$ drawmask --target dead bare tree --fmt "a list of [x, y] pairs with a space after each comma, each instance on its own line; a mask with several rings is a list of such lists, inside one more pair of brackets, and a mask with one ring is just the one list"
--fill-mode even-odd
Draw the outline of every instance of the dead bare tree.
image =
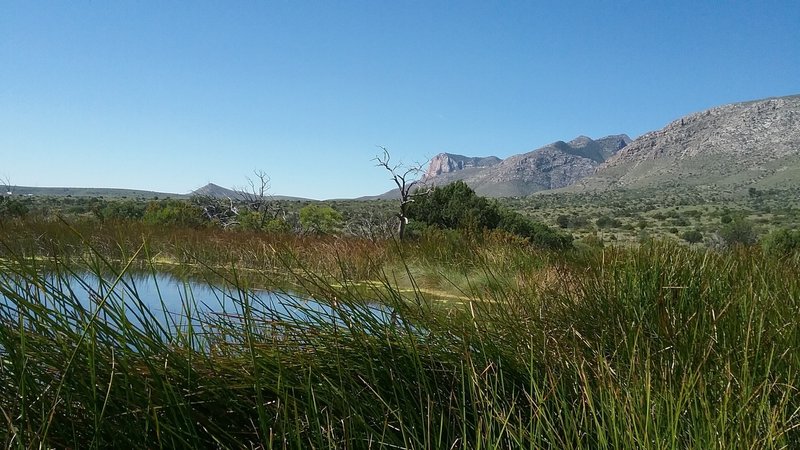
[[10, 178], [7, 176], [3, 176], [1, 177], [0, 178], [0, 196], [7, 195], [13, 195], [12, 184], [11, 186]]
[[347, 234], [368, 239], [373, 242], [376, 242], [385, 239], [391, 238], [394, 232], [393, 220], [394, 216], [385, 214], [379, 214], [372, 211], [366, 211], [350, 217], [345, 225], [345, 229]]
[[[193, 202], [202, 208], [207, 218], [213, 222], [217, 222], [224, 228], [240, 226], [246, 220], [253, 226], [260, 230], [271, 219], [278, 216], [277, 211], [273, 211], [273, 198], [269, 192], [270, 186], [270, 179], [266, 172], [259, 170], [254, 170], [254, 178], [246, 177], [248, 186], [243, 188], [234, 187], [233, 191], [227, 190], [223, 193], [212, 193], [196, 195], [192, 197]], [[244, 220], [245, 212], [253, 212], [257, 214], [256, 223], [252, 224], [252, 216]]]
[[404, 240], [406, 226], [408, 223], [407, 211], [409, 204], [413, 202], [415, 196], [420, 194], [413, 191], [414, 187], [420, 182], [420, 178], [415, 178], [422, 172], [424, 164], [420, 163], [412, 165], [406, 165], [401, 162], [395, 164], [391, 162], [389, 153], [386, 147], [378, 146], [382, 150], [382, 154], [378, 155], [373, 159], [378, 167], [382, 167], [391, 174], [391, 178], [398, 188], [400, 197], [400, 212], [395, 216], [399, 219], [398, 232], [398, 236], [400, 240]]
[[194, 195], [190, 198], [192, 202], [203, 209], [204, 215], [212, 222], [218, 223], [224, 228], [237, 225], [238, 209], [231, 198], [219, 198], [212, 195]]
[[235, 189], [239, 192], [240, 199], [248, 209], [259, 214], [259, 226], [262, 228], [271, 217], [274, 202], [272, 196], [269, 192], [270, 188], [270, 177], [262, 170], [254, 170], [254, 178], [247, 177], [248, 187], [240, 189]]

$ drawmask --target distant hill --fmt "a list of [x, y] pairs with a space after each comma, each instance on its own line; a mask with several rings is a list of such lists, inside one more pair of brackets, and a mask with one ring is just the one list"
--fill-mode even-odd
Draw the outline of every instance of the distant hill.
[[212, 183], [207, 184], [191, 192], [191, 195], [214, 197], [215, 198], [238, 198], [241, 192], [230, 189], [228, 189]]
[[598, 168], [595, 174], [580, 181], [568, 190], [631, 188], [664, 188], [690, 186], [736, 189], [745, 186], [768, 188], [784, 188], [800, 186], [800, 95], [796, 95], [726, 105], [691, 114], [674, 121], [660, 130], [642, 135]]
[[[213, 183], [209, 183], [204, 186], [192, 191], [190, 195], [208, 196], [216, 198], [227, 198], [238, 199], [242, 197], [242, 191], [225, 188]], [[308, 199], [298, 197], [275, 195], [270, 195], [269, 198], [276, 200], [303, 201], [307, 201]]]
[[568, 142], [558, 141], [526, 153], [512, 156], [503, 160], [493, 156], [480, 158], [444, 153], [439, 154], [432, 159], [422, 181], [427, 184], [442, 185], [458, 180], [462, 180], [472, 187], [478, 194], [490, 197], [523, 196], [539, 191], [567, 186], [594, 173], [596, 168], [607, 159], [631, 142], [627, 135], [622, 134], [605, 137], [595, 140], [585, 136], [580, 136]]
[[12, 191], [13, 195], [29, 196], [78, 197], [133, 198], [139, 199], [166, 198], [181, 198], [186, 196], [181, 194], [169, 193], [141, 190], [113, 188], [90, 188], [68, 187], [41, 187], [13, 186]]
[[[68, 187], [42, 187], [12, 186], [11, 191], [14, 196], [86, 197], [121, 198], [138, 199], [186, 198], [196, 195], [205, 195], [220, 198], [240, 198], [239, 191], [226, 188], [210, 183], [187, 194], [182, 194], [159, 192], [143, 190], [112, 188], [90, 188]], [[276, 200], [293, 200], [304, 201], [304, 198], [276, 195], [269, 198]], [[0, 192], [3, 196], [6, 192]]]

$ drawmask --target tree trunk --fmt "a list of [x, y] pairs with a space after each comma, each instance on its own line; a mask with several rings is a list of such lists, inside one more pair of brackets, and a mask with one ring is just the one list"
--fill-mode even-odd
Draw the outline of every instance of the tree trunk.
[[403, 242], [405, 235], [405, 230], [408, 219], [403, 214], [399, 215], [399, 225], [398, 230], [399, 240]]

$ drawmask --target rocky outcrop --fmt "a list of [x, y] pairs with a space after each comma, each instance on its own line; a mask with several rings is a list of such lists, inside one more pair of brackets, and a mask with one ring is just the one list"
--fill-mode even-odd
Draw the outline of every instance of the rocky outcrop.
[[431, 159], [430, 163], [424, 177], [426, 179], [445, 174], [472, 168], [481, 168], [490, 167], [503, 161], [495, 156], [483, 157], [468, 157], [460, 155], [445, 153], [440, 153]]

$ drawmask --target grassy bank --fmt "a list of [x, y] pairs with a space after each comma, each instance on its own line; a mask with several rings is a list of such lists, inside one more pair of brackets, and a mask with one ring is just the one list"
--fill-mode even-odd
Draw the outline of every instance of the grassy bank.
[[[205, 230], [154, 230], [133, 225], [94, 229], [41, 224], [4, 230], [0, 291], [7, 299], [0, 309], [0, 439], [8, 447], [417, 448], [793, 448], [800, 446], [800, 326], [800, 267], [795, 259], [771, 259], [747, 248], [718, 254], [660, 242], [635, 248], [545, 253], [496, 236], [467, 237], [445, 234], [407, 245], [351, 239], [253, 235]], [[188, 300], [182, 327], [169, 327], [136, 302], [137, 289], [120, 276], [136, 267], [153, 270], [167, 262], [185, 271], [228, 281], [242, 314], [201, 314]], [[265, 284], [290, 288], [294, 292], [329, 301], [341, 320], [298, 303], [304, 314], [278, 319], [246, 289]], [[99, 272], [118, 290], [100, 292], [89, 309], [66, 286], [77, 271]], [[394, 308], [391, 320], [377, 319], [367, 305], [374, 301]]]

